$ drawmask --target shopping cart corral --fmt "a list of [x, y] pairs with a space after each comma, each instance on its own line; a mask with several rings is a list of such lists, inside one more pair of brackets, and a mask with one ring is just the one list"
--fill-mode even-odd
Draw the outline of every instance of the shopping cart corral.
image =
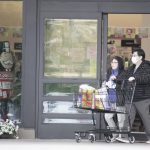
[[[84, 138], [88, 137], [88, 139], [91, 143], [92, 142], [96, 141], [96, 134], [104, 134], [104, 138], [107, 143], [111, 142], [112, 133], [113, 134], [126, 134], [128, 135], [128, 139], [130, 143], [134, 143], [135, 141], [135, 139], [131, 130], [131, 126], [130, 117], [131, 110], [133, 98], [136, 84], [136, 82], [122, 81], [119, 89], [118, 90], [114, 89], [116, 94], [117, 102], [112, 104], [108, 95], [106, 91], [101, 89], [91, 90], [89, 91], [84, 89], [84, 90], [79, 89], [79, 93], [75, 93], [74, 103], [74, 107], [78, 109], [82, 109], [91, 111], [91, 115], [93, 122], [93, 128], [90, 130], [75, 131], [75, 138], [76, 142], [80, 142], [82, 138]], [[120, 129], [119, 127], [114, 129], [107, 126], [104, 128], [96, 128], [95, 115], [95, 113], [113, 113], [118, 114], [118, 113], [127, 115], [128, 124], [129, 125], [125, 128]], [[125, 110], [123, 111], [118, 111], [116, 105], [120, 104], [121, 102], [121, 105], [127, 106]]]

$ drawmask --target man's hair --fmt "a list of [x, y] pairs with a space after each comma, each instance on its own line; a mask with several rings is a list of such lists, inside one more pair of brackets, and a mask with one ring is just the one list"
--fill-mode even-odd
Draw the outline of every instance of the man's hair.
[[132, 50], [132, 54], [135, 52], [137, 52], [138, 56], [142, 56], [142, 60], [145, 60], [145, 53], [143, 49], [139, 48], [135, 48]]

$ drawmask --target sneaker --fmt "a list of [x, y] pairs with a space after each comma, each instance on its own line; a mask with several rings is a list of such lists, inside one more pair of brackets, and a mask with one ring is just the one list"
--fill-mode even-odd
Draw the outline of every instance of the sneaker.
[[123, 138], [117, 137], [116, 140], [123, 143], [129, 143], [129, 140], [125, 138]]
[[150, 144], [150, 140], [149, 140], [145, 142], [147, 143], [145, 144]]
[[110, 142], [112, 143], [116, 141], [116, 137], [112, 137]]

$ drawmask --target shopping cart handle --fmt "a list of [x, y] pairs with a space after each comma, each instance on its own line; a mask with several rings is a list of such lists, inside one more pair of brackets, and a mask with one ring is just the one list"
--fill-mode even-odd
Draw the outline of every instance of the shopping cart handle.
[[133, 84], [133, 87], [137, 86], [136, 85], [136, 80], [130, 81], [128, 79], [124, 79], [122, 80], [117, 80], [118, 83], [120, 81], [121, 87], [122, 90], [123, 88], [126, 84], [128, 85], [129, 84]]

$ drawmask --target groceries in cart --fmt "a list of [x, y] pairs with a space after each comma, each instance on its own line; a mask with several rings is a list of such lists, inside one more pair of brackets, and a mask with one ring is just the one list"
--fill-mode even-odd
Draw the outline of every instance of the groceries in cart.
[[79, 86], [79, 91], [76, 102], [77, 107], [87, 108], [96, 109], [109, 110], [111, 109], [111, 105], [109, 99], [107, 91], [107, 88], [105, 82], [104, 82], [101, 87], [102, 88], [97, 89], [93, 87], [88, 85], [89, 84], [83, 84]]
[[77, 99], [77, 106], [80, 107], [89, 108], [93, 108], [94, 107], [94, 103], [92, 102], [94, 102], [94, 98], [95, 88], [90, 86], [86, 84], [82, 84], [81, 86], [80, 84], [79, 91]]

